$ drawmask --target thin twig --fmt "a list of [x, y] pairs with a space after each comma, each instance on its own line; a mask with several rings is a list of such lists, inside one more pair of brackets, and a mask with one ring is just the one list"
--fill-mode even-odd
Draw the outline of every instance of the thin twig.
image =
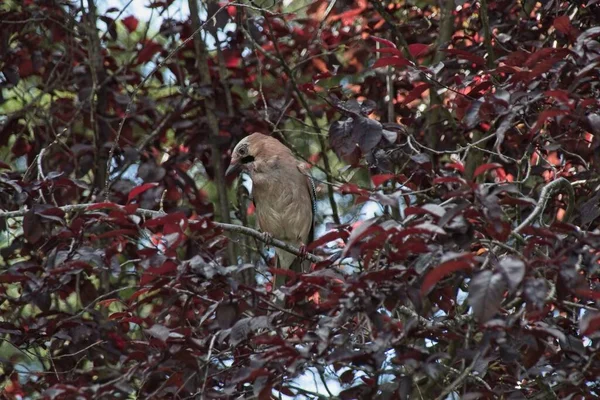
[[481, 353], [479, 351], [476, 355], [470, 365], [462, 371], [462, 372], [450, 385], [446, 386], [442, 393], [435, 400], [442, 400], [464, 381], [466, 379], [470, 376], [471, 371], [473, 370], [478, 360]]
[[493, 47], [492, 42], [492, 34], [489, 21], [488, 8], [489, 8], [487, 0], [480, 0], [480, 8], [479, 6], [480, 18], [484, 33], [484, 41], [488, 56], [487, 64], [489, 68], [493, 68], [495, 61], [495, 56]]
[[[492, 392], [492, 389], [487, 382], [477, 375], [470, 374], [469, 373], [468, 378], [473, 380], [479, 383], [485, 387], [488, 391]], [[462, 372], [452, 367], [443, 365], [446, 368], [450, 371], [458, 375]]]
[[206, 384], [208, 379], [208, 374], [209, 370], [210, 360], [212, 356], [212, 352], [214, 345], [215, 340], [217, 336], [218, 335], [214, 334], [211, 339], [209, 347], [209, 349], [206, 360], [206, 369], [203, 383], [202, 388], [202, 393], [206, 392], [205, 391]]
[[525, 228], [531, 224], [544, 212], [547, 202], [552, 195], [560, 189], [563, 188], [568, 193], [568, 202], [564, 220], [567, 220], [573, 211], [574, 206], [575, 194], [570, 182], [566, 179], [561, 177], [547, 184], [542, 188], [539, 199], [534, 209], [522, 223], [513, 230], [512, 234], [518, 234]]

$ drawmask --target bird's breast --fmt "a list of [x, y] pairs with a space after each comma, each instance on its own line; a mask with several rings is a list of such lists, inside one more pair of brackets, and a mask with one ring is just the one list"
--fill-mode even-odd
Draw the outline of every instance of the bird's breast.
[[301, 242], [305, 243], [308, 237], [312, 223], [312, 208], [310, 195], [305, 186], [301, 186], [292, 181], [284, 181], [273, 176], [269, 177], [257, 173], [253, 178], [253, 196], [255, 204], [257, 220], [261, 230], [271, 233], [275, 238], [296, 243]]

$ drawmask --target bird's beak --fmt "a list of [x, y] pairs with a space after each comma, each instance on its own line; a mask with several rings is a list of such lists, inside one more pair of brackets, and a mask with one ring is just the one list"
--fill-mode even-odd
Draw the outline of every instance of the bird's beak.
[[242, 167], [242, 164], [238, 162], [238, 160], [232, 158], [230, 164], [225, 173], [225, 176], [230, 176], [228, 175], [234, 174], [240, 171]]

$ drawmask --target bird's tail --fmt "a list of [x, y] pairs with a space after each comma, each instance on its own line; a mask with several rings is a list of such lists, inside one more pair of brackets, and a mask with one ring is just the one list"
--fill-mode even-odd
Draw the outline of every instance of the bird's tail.
[[[311, 264], [309, 260], [303, 259], [295, 255], [283, 250], [276, 250], [277, 257], [278, 261], [278, 267], [282, 269], [288, 269], [298, 274], [308, 272]], [[284, 284], [286, 280], [286, 276], [281, 275], [277, 277], [275, 283], [275, 287], [280, 287]]]
[[290, 270], [291, 270], [298, 274], [309, 272], [309, 269], [311, 264], [310, 260], [299, 258], [301, 257], [296, 257], [290, 266]]

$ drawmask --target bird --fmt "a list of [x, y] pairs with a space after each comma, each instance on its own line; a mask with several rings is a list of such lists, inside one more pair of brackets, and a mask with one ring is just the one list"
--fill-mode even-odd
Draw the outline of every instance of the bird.
[[[314, 234], [314, 221], [316, 210], [316, 193], [314, 181], [302, 163], [297, 159], [289, 148], [275, 138], [258, 132], [256, 132], [240, 140], [233, 149], [230, 164], [224, 175], [228, 176], [242, 171], [247, 173], [252, 181], [252, 193], [257, 221], [260, 229], [266, 236], [278, 239], [300, 248], [302, 252], [306, 252], [306, 245], [312, 242]], [[310, 261], [276, 247], [278, 267], [300, 273], [308, 272]], [[278, 276], [274, 286], [280, 287], [285, 280], [285, 276]]]

